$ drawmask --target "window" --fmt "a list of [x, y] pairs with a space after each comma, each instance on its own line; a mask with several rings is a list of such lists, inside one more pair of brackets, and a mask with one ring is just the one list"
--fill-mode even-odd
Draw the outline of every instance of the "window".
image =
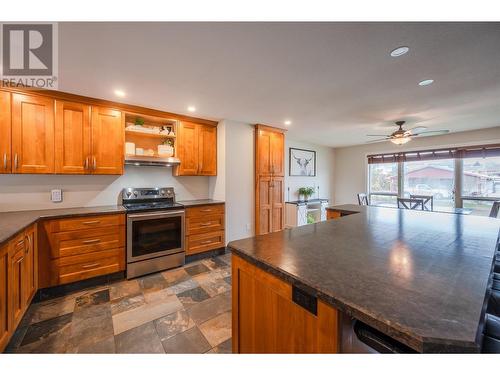
[[397, 203], [396, 199], [398, 192], [398, 163], [385, 163], [381, 164], [369, 164], [369, 185], [370, 205], [390, 205], [395, 206]]
[[500, 157], [488, 157], [484, 158], [469, 158], [463, 159], [462, 188], [462, 192], [463, 208], [472, 209], [474, 215], [488, 216], [494, 200], [500, 199]]
[[455, 176], [454, 159], [440, 159], [442, 160], [414, 161], [404, 163], [404, 196], [409, 197], [412, 195], [422, 195], [433, 196], [433, 202], [434, 210], [448, 210], [454, 208], [454, 196]]

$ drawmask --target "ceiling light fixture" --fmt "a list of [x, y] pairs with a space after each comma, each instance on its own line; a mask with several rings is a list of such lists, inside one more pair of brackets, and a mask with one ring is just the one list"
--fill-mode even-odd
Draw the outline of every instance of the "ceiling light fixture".
[[125, 97], [126, 95], [126, 93], [122, 90], [114, 90], [114, 94], [119, 97]]
[[285, 120], [284, 123], [285, 126], [289, 126], [293, 123], [289, 120]]
[[427, 80], [423, 80], [418, 83], [420, 87], [421, 86], [426, 86], [430, 85], [435, 81], [432, 79], [425, 79]]
[[394, 144], [398, 145], [402, 145], [407, 143], [412, 139], [409, 137], [393, 137], [395, 138], [391, 138], [390, 141], [391, 142]]
[[390, 56], [395, 57], [399, 57], [405, 54], [409, 51], [409, 47], [405, 46], [401, 46], [395, 49], [390, 52]]
[[192, 106], [188, 106], [187, 109], [189, 112], [194, 112], [196, 111], [196, 107]]

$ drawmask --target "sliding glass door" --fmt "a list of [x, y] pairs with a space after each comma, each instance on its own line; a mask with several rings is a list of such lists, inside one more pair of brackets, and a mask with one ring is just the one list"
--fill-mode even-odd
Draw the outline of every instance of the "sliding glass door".
[[474, 215], [488, 216], [490, 212], [492, 205], [495, 200], [500, 200], [500, 157], [489, 157], [485, 158], [469, 158], [463, 159], [462, 186], [462, 195], [463, 207], [472, 210]]
[[442, 159], [438, 160], [418, 161], [407, 162], [403, 163], [404, 193], [405, 198], [414, 195], [433, 196], [433, 202], [434, 210], [440, 210], [445, 211], [453, 209], [455, 205], [454, 202], [455, 176], [454, 159]]

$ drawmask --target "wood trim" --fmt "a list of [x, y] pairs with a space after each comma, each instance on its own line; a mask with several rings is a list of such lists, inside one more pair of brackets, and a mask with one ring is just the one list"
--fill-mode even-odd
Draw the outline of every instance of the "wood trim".
[[217, 126], [218, 121], [199, 118], [183, 115], [145, 107], [102, 99], [94, 98], [60, 91], [18, 87], [2, 87], [2, 90], [17, 93], [36, 95], [53, 98], [53, 99], [74, 102], [78, 102], [89, 105], [107, 107], [139, 115], [151, 116], [163, 118], [171, 118], [172, 120], [193, 122], [206, 125]]
[[263, 130], [275, 132], [280, 133], [286, 133], [287, 131], [288, 130], [284, 129], [267, 125], [261, 124], [255, 124], [255, 128], [258, 130]]

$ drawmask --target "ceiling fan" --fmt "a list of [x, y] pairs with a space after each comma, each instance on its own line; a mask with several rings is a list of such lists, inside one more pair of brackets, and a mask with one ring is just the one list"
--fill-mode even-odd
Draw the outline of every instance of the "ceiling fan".
[[385, 137], [383, 138], [366, 142], [371, 143], [384, 141], [388, 140], [397, 145], [402, 145], [410, 141], [413, 137], [422, 136], [439, 135], [449, 133], [449, 130], [425, 131], [426, 127], [420, 126], [415, 127], [407, 130], [403, 129], [405, 121], [396, 121], [395, 124], [400, 128], [389, 135], [383, 135], [379, 134], [375, 135], [371, 134], [366, 136], [375, 137]]

